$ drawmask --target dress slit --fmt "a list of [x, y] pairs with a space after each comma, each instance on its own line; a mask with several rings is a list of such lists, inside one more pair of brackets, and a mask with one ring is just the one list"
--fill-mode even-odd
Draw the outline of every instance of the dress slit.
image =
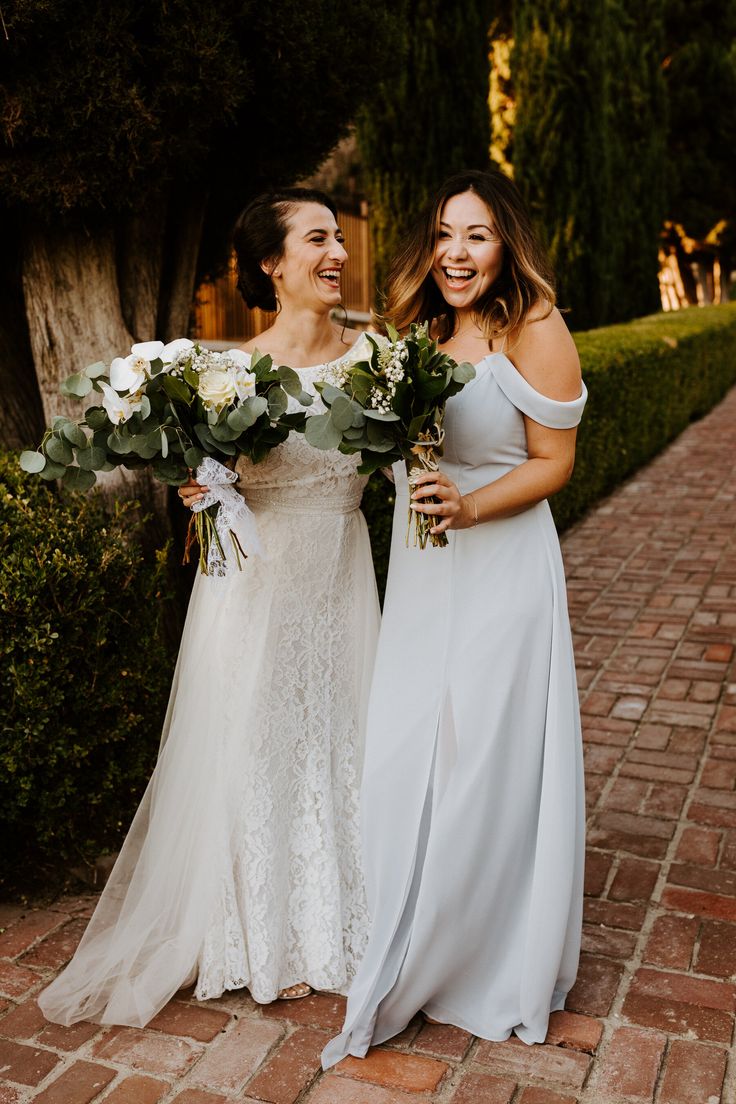
[[349, 1054], [363, 1056], [371, 1044], [384, 1040], [373, 1035], [382, 1002], [389, 996], [399, 977], [410, 945], [416, 906], [421, 887], [423, 870], [428, 847], [434, 803], [438, 742], [442, 718], [441, 711], [437, 721], [432, 756], [411, 867], [405, 886], [402, 905], [395, 920], [393, 930], [388, 940], [361, 1006], [350, 1023], [340, 1035], [328, 1044], [325, 1054], [333, 1065]]

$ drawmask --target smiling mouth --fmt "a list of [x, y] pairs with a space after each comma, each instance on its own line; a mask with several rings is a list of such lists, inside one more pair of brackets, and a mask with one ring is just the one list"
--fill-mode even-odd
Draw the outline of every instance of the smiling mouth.
[[341, 270], [334, 268], [323, 270], [317, 273], [318, 278], [329, 286], [335, 289], [339, 289], [341, 274]]
[[443, 267], [443, 271], [448, 282], [451, 286], [458, 287], [462, 286], [474, 278], [478, 274], [475, 270], [457, 267]]

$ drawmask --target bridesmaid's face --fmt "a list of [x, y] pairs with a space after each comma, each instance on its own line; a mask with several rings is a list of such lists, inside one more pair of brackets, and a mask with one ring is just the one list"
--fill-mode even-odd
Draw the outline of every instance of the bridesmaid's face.
[[308, 307], [327, 310], [339, 304], [342, 298], [341, 285], [342, 270], [348, 258], [344, 245], [342, 233], [329, 209], [317, 203], [308, 202], [297, 205], [288, 216], [288, 229], [281, 258], [274, 266], [273, 277], [278, 297], [283, 304], [299, 307]]
[[468, 191], [449, 198], [443, 208], [432, 270], [432, 276], [446, 302], [457, 310], [469, 309], [484, 295], [500, 275], [503, 262], [503, 245], [496, 232], [492, 215], [487, 206], [475, 192]]

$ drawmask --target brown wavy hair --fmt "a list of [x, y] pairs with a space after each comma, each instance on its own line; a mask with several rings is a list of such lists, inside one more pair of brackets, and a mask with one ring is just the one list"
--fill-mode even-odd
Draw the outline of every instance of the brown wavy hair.
[[503, 244], [503, 265], [499, 277], [474, 307], [476, 321], [489, 340], [510, 335], [519, 336], [533, 308], [542, 305], [544, 318], [551, 313], [556, 301], [551, 271], [543, 250], [536, 237], [525, 205], [514, 183], [498, 169], [486, 171], [469, 171], [452, 176], [442, 185], [405, 238], [390, 268], [382, 317], [402, 332], [413, 322], [431, 321], [434, 336], [443, 344], [453, 335], [456, 323], [455, 311], [445, 300], [431, 275], [443, 207], [451, 197], [471, 191], [485, 203], [492, 217], [493, 225]]

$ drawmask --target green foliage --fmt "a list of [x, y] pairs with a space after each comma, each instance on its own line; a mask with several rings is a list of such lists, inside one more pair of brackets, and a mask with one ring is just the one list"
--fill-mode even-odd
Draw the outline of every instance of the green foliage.
[[208, 201], [203, 233], [205, 264], [221, 258], [222, 243], [239, 209], [264, 186], [288, 184], [314, 170], [348, 128], [373, 82], [395, 65], [395, 42], [400, 38], [401, 14], [389, 0], [350, 0], [337, 7], [332, 0], [208, 0], [153, 0], [145, 4], [116, 0], [5, 0], [2, 9], [6, 33], [0, 33], [0, 136], [0, 208], [23, 208], [52, 217], [65, 210], [109, 223], [123, 212], [145, 209], [158, 194], [186, 197], [206, 190]]
[[382, 286], [397, 243], [439, 184], [452, 173], [472, 168], [485, 168], [488, 163], [490, 120], [487, 101], [489, 84], [488, 29], [495, 5], [489, 0], [405, 0], [398, 6], [405, 14], [405, 37], [392, 47], [389, 73], [377, 85], [358, 119], [357, 137], [364, 160], [367, 188], [371, 202], [371, 228], [376, 286]]
[[631, 322], [574, 335], [590, 395], [578, 436], [575, 472], [569, 485], [552, 501], [553, 513], [560, 529], [578, 519], [597, 500], [658, 453], [693, 420], [709, 412], [736, 380], [736, 303], [655, 315]]
[[373, 559], [379, 593], [382, 602], [385, 590], [390, 550], [395, 496], [393, 483], [380, 472], [375, 472], [370, 478], [363, 495], [361, 508], [368, 525]]
[[635, 0], [516, 0], [514, 7], [514, 48], [511, 61], [516, 108], [513, 148], [514, 177], [530, 207], [538, 232], [548, 250], [558, 282], [560, 304], [570, 309], [570, 323], [575, 330], [633, 317], [658, 307], [657, 267], [658, 236], [665, 205], [663, 160], [666, 122], [666, 103], [661, 67], [663, 52], [663, 0], [644, 5]]
[[110, 518], [97, 498], [61, 498], [49, 487], [19, 471], [15, 458], [0, 458], [0, 695], [4, 704], [0, 734], [0, 881], [38, 862], [64, 868], [96, 855], [103, 847], [118, 845], [141, 795], [155, 760], [173, 664], [161, 634], [165, 551], [148, 563], [139, 547], [132, 507], [121, 508]]
[[666, 0], [666, 53], [664, 71], [670, 108], [670, 124], [667, 149], [668, 217], [685, 228], [686, 233], [695, 238], [703, 238], [721, 219], [731, 222], [731, 259], [736, 251], [736, 176], [732, 168], [736, 139], [736, 4], [730, 0]]
[[[664, 448], [690, 421], [701, 417], [719, 401], [736, 379], [736, 303], [657, 315], [574, 335], [590, 397], [579, 430], [575, 470], [569, 485], [550, 501], [560, 531], [579, 519], [596, 502]], [[368, 521], [379, 588], [383, 594], [388, 563], [394, 495], [392, 485], [378, 472], [369, 482], [361, 507]]]

